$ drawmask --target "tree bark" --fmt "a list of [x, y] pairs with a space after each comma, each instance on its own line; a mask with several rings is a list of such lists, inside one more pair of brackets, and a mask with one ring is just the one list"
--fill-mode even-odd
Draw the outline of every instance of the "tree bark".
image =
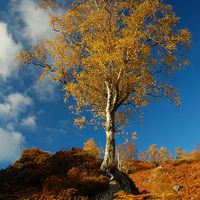
[[101, 165], [100, 169], [104, 171], [105, 171], [108, 166], [109, 168], [109, 165], [113, 164], [115, 159], [115, 114], [113, 113], [107, 113], [107, 117], [106, 130], [106, 141], [105, 152], [104, 159]]
[[104, 159], [101, 165], [100, 169], [104, 171], [109, 167], [109, 165], [113, 164], [115, 159], [115, 113], [116, 111], [115, 106], [117, 99], [117, 93], [112, 91], [111, 87], [112, 88], [108, 82], [105, 82], [107, 90], [107, 97], [106, 116], [106, 142]]

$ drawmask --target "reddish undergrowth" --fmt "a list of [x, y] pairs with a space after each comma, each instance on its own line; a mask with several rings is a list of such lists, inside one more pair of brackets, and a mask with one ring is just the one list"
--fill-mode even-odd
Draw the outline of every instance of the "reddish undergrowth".
[[44, 200], [51, 199], [76, 200], [74, 199], [85, 200], [104, 190], [108, 186], [109, 180], [99, 169], [102, 161], [98, 159], [78, 148], [73, 148], [70, 150], [64, 149], [59, 151], [55, 154], [51, 154], [47, 152], [42, 151], [37, 148], [32, 149], [27, 149], [22, 152], [21, 158], [14, 163], [13, 166], [10, 166], [4, 170], [0, 170], [0, 199], [15, 200], [13, 199]]
[[[101, 163], [101, 159], [95, 157], [83, 150], [78, 148], [66, 149], [61, 150], [54, 154], [42, 151], [37, 148], [23, 150], [21, 158], [14, 163], [13, 166], [10, 166], [5, 169], [0, 170], [0, 200], [6, 199], [9, 200], [19, 199], [36, 200], [58, 199], [69, 200], [88, 200], [93, 198], [98, 193], [103, 191], [108, 187], [109, 181], [108, 177], [102, 172], [99, 169]], [[179, 199], [183, 200], [194, 199], [200, 199], [200, 159], [188, 159], [186, 160], [173, 160], [166, 162], [155, 162], [135, 161], [131, 162], [130, 170], [131, 172], [129, 175], [134, 182], [140, 193], [139, 195], [126, 194], [122, 191], [120, 191], [115, 199], [136, 200], [158, 199], [167, 200]], [[182, 188], [179, 193], [173, 192], [172, 187], [179, 184]], [[159, 166], [162, 166], [161, 170], [156, 174], [154, 170]]]

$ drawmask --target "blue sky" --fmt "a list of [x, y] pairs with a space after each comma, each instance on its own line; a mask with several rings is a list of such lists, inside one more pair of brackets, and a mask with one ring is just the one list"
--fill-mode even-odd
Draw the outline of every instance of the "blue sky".
[[[38, 76], [41, 70], [35, 66], [30, 66], [22, 71], [15, 66], [14, 59], [18, 52], [24, 50], [28, 50], [31, 46], [35, 45], [45, 36], [54, 36], [48, 25], [48, 17], [45, 12], [41, 11], [35, 10], [39, 0], [1, 0], [0, 3], [0, 168], [4, 168], [19, 158], [22, 150], [28, 148], [37, 147], [42, 150], [49, 151], [53, 153], [65, 147], [82, 147], [85, 142], [90, 138], [94, 138], [96, 143], [104, 147], [105, 143], [105, 131], [101, 128], [94, 130], [92, 126], [82, 131], [73, 126], [73, 116], [68, 109], [68, 105], [63, 102], [63, 93], [60, 86], [55, 83], [51, 83], [47, 80], [43, 81], [38, 87]], [[177, 16], [180, 17], [180, 27], [189, 29], [192, 33], [192, 47], [190, 48], [189, 55], [192, 65], [187, 67], [182, 71], [175, 74], [178, 79], [173, 85], [180, 91], [181, 105], [180, 110], [173, 106], [168, 102], [164, 102], [160, 104], [151, 103], [144, 111], [142, 126], [136, 120], [132, 125], [133, 129], [129, 132], [137, 132], [138, 136], [138, 150], [147, 150], [151, 144], [157, 144], [159, 149], [161, 145], [174, 152], [174, 148], [179, 146], [189, 152], [196, 148], [196, 143], [200, 143], [200, 70], [199, 66], [200, 62], [200, 14], [199, 10], [200, 6], [200, 2], [196, 0], [164, 0], [165, 3], [171, 4]], [[67, 1], [58, 0], [57, 3], [62, 2], [62, 7], [67, 7]], [[116, 144], [124, 142], [123, 138], [117, 137]]]

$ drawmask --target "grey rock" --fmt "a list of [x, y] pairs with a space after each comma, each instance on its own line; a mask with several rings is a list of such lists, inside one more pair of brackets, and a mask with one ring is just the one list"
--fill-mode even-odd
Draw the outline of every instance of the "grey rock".
[[145, 186], [149, 183], [147, 182], [150, 182], [150, 178], [146, 180], [141, 183]]
[[155, 176], [156, 171], [160, 170], [164, 167], [161, 166], [159, 166], [153, 170], [153, 174], [154, 178]]
[[172, 175], [173, 173], [171, 171], [166, 173], [169, 175]]
[[173, 188], [175, 191], [179, 193], [182, 188], [180, 185], [175, 185]]
[[117, 169], [114, 170], [112, 170], [108, 173], [111, 173], [112, 175], [111, 177], [110, 174], [109, 174], [110, 180], [108, 188], [103, 192], [101, 194], [97, 194], [94, 198], [94, 200], [101, 200], [99, 199], [107, 200], [111, 200], [115, 198], [115, 194], [121, 190], [128, 194], [139, 194], [139, 190], [138, 189], [134, 184], [134, 182], [130, 179], [128, 175], [122, 172]]

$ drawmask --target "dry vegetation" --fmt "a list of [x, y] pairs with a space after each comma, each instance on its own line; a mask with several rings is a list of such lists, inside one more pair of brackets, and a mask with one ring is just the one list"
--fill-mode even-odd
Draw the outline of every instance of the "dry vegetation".
[[[6, 199], [11, 200], [17, 199], [38, 200], [62, 199], [81, 200], [93, 199], [96, 194], [105, 190], [108, 186], [109, 180], [105, 174], [99, 170], [100, 165], [102, 161], [100, 157], [94, 156], [92, 152], [95, 148], [100, 150], [93, 141], [91, 138], [90, 142], [86, 143], [84, 149], [74, 148], [70, 150], [65, 149], [61, 150], [54, 154], [42, 151], [37, 148], [27, 149], [22, 152], [20, 159], [16, 161], [13, 165], [1, 170], [0, 171], [0, 200]], [[186, 152], [179, 147], [176, 155], [173, 157], [178, 159], [174, 161], [169, 153], [171, 160], [161, 161], [152, 157], [153, 161], [129, 160], [124, 156], [127, 149], [123, 149], [122, 153], [124, 157], [120, 157], [128, 165], [130, 178], [134, 181], [135, 185], [139, 190], [140, 194], [136, 195], [127, 194], [122, 191], [118, 192], [115, 199], [123, 199], [128, 200], [132, 199], [137, 200], [159, 199], [168, 200], [179, 200], [200, 199], [200, 174], [199, 143], [198, 146], [195, 150], [190, 153], [184, 154], [184, 159], [180, 159], [181, 151]], [[176, 192], [172, 189], [176, 185], [180, 185], [181, 187], [180, 191]], [[150, 147], [156, 155], [155, 146], [154, 144], [154, 148]], [[132, 152], [136, 150], [130, 145], [125, 145], [132, 148]], [[88, 143], [91, 148], [92, 149], [88, 150]], [[162, 151], [157, 150], [157, 153]]]
[[24, 199], [31, 200], [48, 200], [52, 199], [73, 200], [85, 200], [104, 190], [108, 186], [109, 180], [100, 170], [101, 160], [96, 158], [79, 148], [73, 148], [69, 150], [64, 149], [59, 151], [55, 154], [51, 154], [47, 152], [40, 151], [37, 147], [32, 149], [27, 149], [23, 151], [20, 159], [15, 162], [12, 166], [0, 171], [0, 200], [6, 200]]
[[[141, 195], [137, 196], [131, 195], [127, 195], [120, 193], [123, 198], [120, 199], [132, 199], [136, 200], [145, 199], [167, 199], [171, 200], [176, 199], [180, 199], [184, 200], [195, 199], [197, 200], [200, 199], [200, 160], [180, 160], [178, 161], [171, 161], [168, 163], [157, 163], [157, 164], [150, 162], [144, 162], [140, 161], [137, 163], [135, 163], [135, 167], [138, 170], [134, 173], [131, 173], [130, 176], [139, 190]], [[176, 185], [179, 185], [183, 188], [177, 193], [171, 189]], [[159, 164], [164, 167], [156, 173], [159, 173], [153, 177], [154, 171]]]

